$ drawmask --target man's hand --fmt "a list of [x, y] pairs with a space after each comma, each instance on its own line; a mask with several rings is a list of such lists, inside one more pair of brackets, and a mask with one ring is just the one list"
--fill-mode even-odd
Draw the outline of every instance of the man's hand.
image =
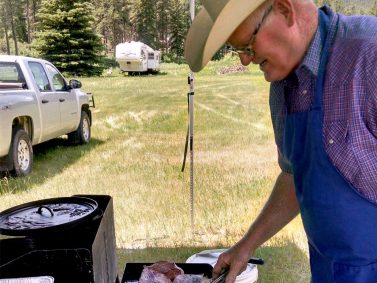
[[248, 261], [251, 255], [251, 253], [245, 243], [241, 241], [220, 255], [218, 260], [216, 264], [213, 269], [213, 278], [217, 278], [224, 270], [229, 270], [228, 274], [225, 281], [227, 283], [231, 283], [235, 282], [237, 276], [246, 269]]
[[225, 283], [233, 283], [238, 275], [246, 268], [248, 260], [255, 250], [274, 235], [295, 217], [299, 212], [299, 207], [295, 192], [293, 175], [287, 173], [281, 172], [277, 179], [269, 199], [255, 221], [241, 240], [228, 250], [222, 254], [220, 256], [213, 270], [213, 278], [217, 277], [225, 270], [229, 269], [229, 273], [226, 279]]

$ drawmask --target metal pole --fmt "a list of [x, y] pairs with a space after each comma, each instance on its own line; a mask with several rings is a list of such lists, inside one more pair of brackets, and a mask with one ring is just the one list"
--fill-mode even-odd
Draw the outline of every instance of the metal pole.
[[194, 139], [193, 134], [194, 136], [194, 80], [193, 82], [194, 76], [192, 71], [189, 75], [189, 83], [190, 87], [189, 96], [189, 131], [190, 153], [190, 192], [191, 208], [190, 213], [191, 211], [191, 223], [192, 231], [194, 231], [194, 149], [193, 151], [194, 146], [193, 145]]
[[[189, 79], [189, 112], [190, 120], [189, 124], [190, 156], [190, 189], [191, 211], [191, 227], [193, 233], [194, 231], [194, 153], [193, 148], [194, 136], [193, 138], [194, 132], [194, 73], [190, 70]], [[190, 0], [190, 11], [191, 23], [194, 19], [195, 15], [195, 0]]]

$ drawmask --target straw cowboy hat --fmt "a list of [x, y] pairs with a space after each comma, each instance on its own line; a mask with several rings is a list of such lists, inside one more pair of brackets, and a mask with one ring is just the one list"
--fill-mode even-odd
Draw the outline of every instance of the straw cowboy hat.
[[262, 4], [266, 0], [202, 0], [203, 7], [195, 18], [190, 28], [186, 38], [185, 47], [185, 57], [192, 71], [197, 72], [201, 70], [211, 59], [215, 53], [219, 50], [234, 31], [246, 18]]

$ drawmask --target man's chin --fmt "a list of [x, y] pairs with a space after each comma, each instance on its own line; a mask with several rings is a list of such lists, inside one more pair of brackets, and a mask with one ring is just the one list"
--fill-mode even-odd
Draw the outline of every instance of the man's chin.
[[265, 80], [268, 82], [272, 83], [272, 82], [284, 80], [287, 76], [288, 75], [283, 74], [279, 74], [273, 73], [266, 71], [264, 72], [263, 72]]

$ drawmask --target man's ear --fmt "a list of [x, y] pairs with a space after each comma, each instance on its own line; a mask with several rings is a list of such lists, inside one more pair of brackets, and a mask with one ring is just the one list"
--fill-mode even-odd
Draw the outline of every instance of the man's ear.
[[293, 5], [292, 0], [275, 0], [273, 6], [276, 12], [283, 16], [287, 23], [287, 24], [289, 27], [293, 25], [295, 21], [296, 12]]

